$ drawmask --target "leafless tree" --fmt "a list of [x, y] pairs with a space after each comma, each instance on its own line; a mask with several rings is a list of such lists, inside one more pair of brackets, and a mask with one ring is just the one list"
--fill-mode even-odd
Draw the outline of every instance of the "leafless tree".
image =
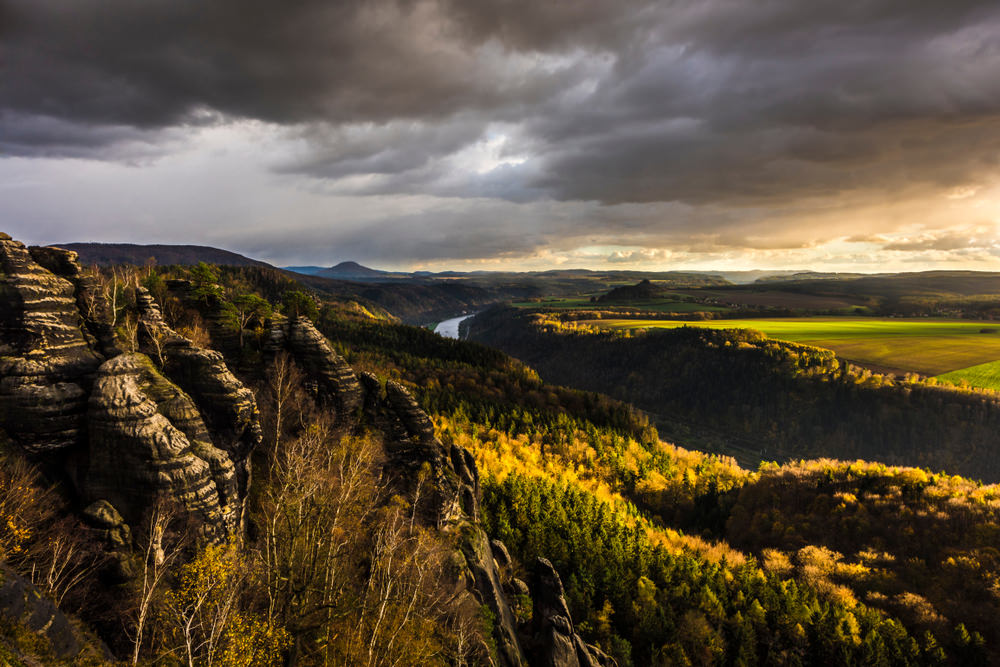
[[138, 589], [134, 617], [134, 627], [132, 633], [133, 647], [132, 664], [137, 664], [141, 654], [145, 630], [150, 620], [154, 601], [161, 589], [165, 577], [178, 560], [190, 539], [186, 531], [171, 531], [172, 527], [178, 523], [178, 510], [172, 505], [162, 502], [157, 504], [149, 514], [138, 537], [139, 555], [141, 559], [141, 577], [137, 578]]

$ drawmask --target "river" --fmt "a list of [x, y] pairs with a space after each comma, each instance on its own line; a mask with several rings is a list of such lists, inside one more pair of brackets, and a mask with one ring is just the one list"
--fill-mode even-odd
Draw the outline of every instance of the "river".
[[434, 332], [445, 337], [457, 339], [459, 338], [459, 326], [461, 322], [475, 315], [474, 313], [446, 320], [441, 322], [435, 327]]

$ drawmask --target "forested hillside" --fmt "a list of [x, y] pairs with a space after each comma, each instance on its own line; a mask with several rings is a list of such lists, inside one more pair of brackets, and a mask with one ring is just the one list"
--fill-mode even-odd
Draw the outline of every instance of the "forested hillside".
[[[576, 664], [549, 660], [560, 645], [578, 659], [604, 665], [715, 664], [983, 664], [1000, 659], [994, 619], [999, 611], [998, 488], [915, 469], [823, 461], [745, 471], [732, 460], [666, 444], [645, 415], [615, 398], [547, 383], [530, 367], [495, 349], [400, 324], [360, 299], [331, 299], [269, 270], [202, 266], [107, 270], [61, 283], [37, 266], [30, 275], [65, 290], [67, 333], [83, 318], [78, 346], [92, 350], [100, 369], [80, 421], [101, 440], [77, 432], [65, 451], [81, 447], [99, 467], [53, 452], [34, 459], [15, 437], [4, 441], [0, 502], [7, 528], [0, 541], [4, 561], [97, 635], [87, 659], [99, 665], [115, 657], [164, 664]], [[32, 629], [15, 623], [0, 629], [0, 645], [16, 660], [42, 654]], [[58, 432], [39, 434], [7, 410], [3, 429], [29, 443]], [[142, 396], [151, 411], [132, 423], [119, 396]], [[174, 425], [170, 449], [152, 447], [164, 419]], [[34, 252], [52, 270], [68, 271], [64, 255]], [[3, 330], [14, 353], [24, 345], [12, 318]], [[7, 284], [19, 289], [25, 270], [9, 264]], [[114, 458], [110, 443], [149, 458]], [[56, 561], [73, 576], [40, 577]], [[825, 368], [823, 359], [802, 358], [801, 369]], [[77, 535], [71, 555], [62, 550], [67, 535]], [[232, 407], [251, 404], [259, 416]]]
[[[484, 474], [484, 520], [523, 563], [544, 554], [565, 573], [568, 599], [582, 630], [625, 663], [685, 662], [746, 664], [802, 661], [817, 664], [878, 664], [935, 663], [944, 651], [958, 664], [983, 663], [997, 641], [990, 616], [1000, 609], [1000, 598], [992, 579], [1000, 568], [989, 545], [999, 538], [998, 488], [909, 468], [889, 468], [878, 464], [823, 462], [766, 468], [755, 474], [740, 469], [727, 459], [690, 452], [659, 442], [647, 420], [620, 402], [543, 383], [530, 369], [487, 348], [371, 319], [323, 318], [325, 333], [342, 343], [353, 363], [399, 374], [416, 385], [443, 435], [473, 450]], [[973, 533], [935, 547], [920, 526], [957, 535], [975, 525]], [[912, 516], [938, 516], [934, 522], [912, 524]], [[960, 577], [962, 594], [949, 599], [948, 592]], [[799, 627], [798, 640], [780, 630]], [[649, 600], [650, 608], [642, 610], [637, 600]]]
[[470, 337], [491, 344], [534, 366], [548, 380], [612, 395], [648, 411], [667, 432], [738, 444], [743, 453], [770, 461], [829, 456], [848, 459], [863, 458], [899, 465], [916, 465], [988, 481], [1000, 480], [1000, 396], [994, 393], [959, 389], [914, 377], [902, 379], [880, 375], [845, 363], [828, 350], [768, 339], [757, 331], [689, 328], [612, 333], [593, 330], [547, 316], [500, 308], [469, 321]]

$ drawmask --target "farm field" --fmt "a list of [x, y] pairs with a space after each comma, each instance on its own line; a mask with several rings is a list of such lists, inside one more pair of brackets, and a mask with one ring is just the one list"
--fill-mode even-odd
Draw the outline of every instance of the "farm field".
[[673, 328], [681, 326], [695, 326], [719, 329], [746, 328], [760, 330], [771, 338], [817, 346], [833, 350], [841, 357], [859, 363], [903, 371], [912, 371], [931, 376], [937, 376], [955, 371], [971, 371], [973, 367], [1000, 360], [1000, 329], [996, 323], [962, 320], [927, 319], [824, 317], [807, 318], [736, 319], [696, 322], [614, 319], [590, 320], [588, 324], [617, 329], [656, 328]]
[[1000, 360], [961, 369], [940, 375], [937, 379], [957, 384], [964, 380], [970, 385], [974, 387], [990, 389], [1000, 391]]

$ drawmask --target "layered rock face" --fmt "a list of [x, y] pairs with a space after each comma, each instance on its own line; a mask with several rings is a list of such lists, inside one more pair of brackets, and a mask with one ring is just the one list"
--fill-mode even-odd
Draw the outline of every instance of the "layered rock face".
[[306, 373], [309, 379], [315, 386], [320, 401], [335, 410], [338, 422], [345, 425], [352, 422], [363, 401], [363, 391], [357, 376], [343, 358], [333, 350], [326, 339], [307, 317], [298, 316], [287, 318], [276, 313], [271, 320], [267, 348], [272, 354], [284, 350], [289, 352]]
[[88, 393], [94, 372], [104, 359], [92, 347], [85, 334], [77, 306], [72, 283], [55, 275], [38, 264], [24, 245], [3, 235], [0, 239], [0, 420], [11, 437], [26, 451], [33, 454], [51, 453], [81, 444], [85, 436], [84, 419]]
[[219, 352], [200, 348], [167, 326], [157, 304], [145, 289], [138, 287], [136, 297], [140, 318], [139, 336], [141, 349], [161, 362], [166, 375], [193, 398], [208, 429], [211, 443], [228, 453], [236, 470], [239, 495], [244, 497], [249, 484], [249, 454], [262, 440], [258, 409], [253, 392], [239, 381], [228, 368]]
[[386, 381], [384, 404], [390, 416], [390, 428], [393, 435], [389, 443], [389, 452], [394, 458], [397, 465], [417, 470], [426, 462], [434, 473], [435, 506], [437, 524], [460, 519], [478, 519], [479, 476], [471, 452], [455, 445], [445, 446], [435, 434], [433, 423], [406, 388], [396, 381]]
[[67, 473], [82, 499], [108, 516], [122, 515], [126, 524], [112, 535], [121, 542], [128, 524], [135, 522], [161, 498], [197, 516], [207, 537], [219, 538], [238, 527], [249, 482], [249, 453], [261, 440], [257, 408], [253, 393], [232, 375], [218, 352], [201, 349], [166, 326], [154, 301], [141, 287], [135, 291], [140, 315], [139, 341], [142, 351], [156, 356], [160, 369], [144, 354], [120, 352], [109, 319], [110, 311], [93, 279], [82, 272], [74, 253], [56, 248], [28, 248], [0, 233], [0, 425], [14, 443], [28, 453]]
[[41, 266], [54, 274], [67, 280], [74, 286], [77, 307], [85, 327], [85, 331], [93, 337], [98, 351], [108, 359], [123, 352], [115, 339], [109, 304], [103, 298], [93, 277], [83, 272], [77, 260], [78, 256], [76, 252], [54, 247], [30, 247], [29, 251], [34, 260]]
[[158, 372], [149, 358], [139, 353], [127, 353], [108, 361], [100, 368], [89, 403], [88, 417], [90, 441], [87, 460], [79, 478], [80, 490], [88, 501], [106, 500], [130, 523], [138, 521], [146, 510], [161, 500], [167, 500], [200, 517], [209, 535], [221, 537], [237, 527], [240, 503], [233, 463], [227, 453], [213, 445], [207, 429], [193, 400]]

